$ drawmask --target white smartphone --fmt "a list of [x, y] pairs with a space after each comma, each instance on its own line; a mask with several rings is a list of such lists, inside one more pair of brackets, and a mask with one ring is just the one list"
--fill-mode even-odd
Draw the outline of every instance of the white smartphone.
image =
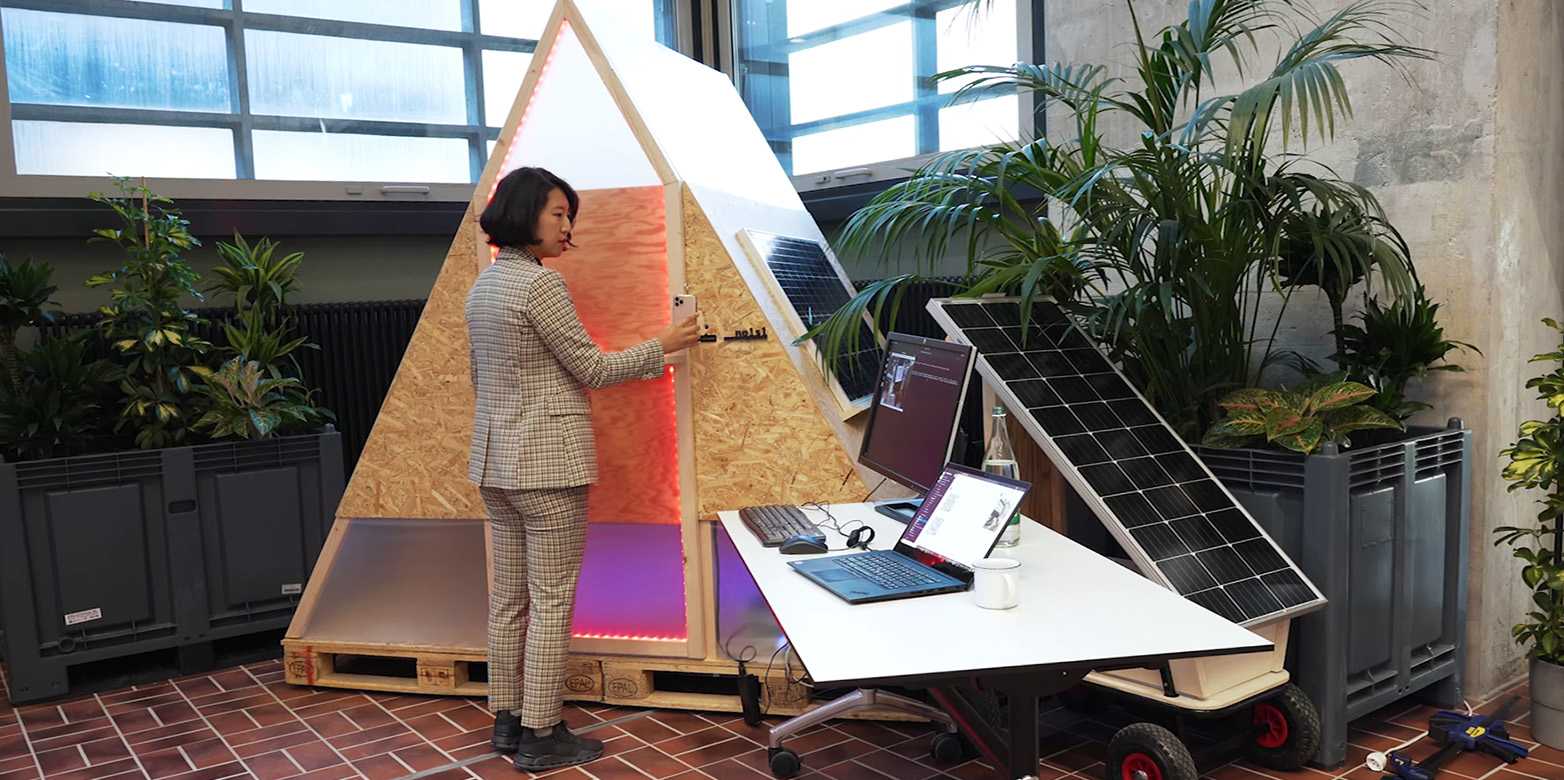
[[672, 317], [671, 322], [677, 324], [696, 314], [698, 310], [697, 299], [692, 295], [674, 295], [673, 300]]

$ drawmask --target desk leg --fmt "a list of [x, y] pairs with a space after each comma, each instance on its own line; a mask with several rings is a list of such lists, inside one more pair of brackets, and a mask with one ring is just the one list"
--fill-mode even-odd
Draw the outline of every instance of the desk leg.
[[1040, 700], [1073, 687], [1084, 676], [1084, 672], [1054, 672], [1023, 676], [1009, 676], [983, 679], [983, 685], [1004, 694], [1009, 711], [1004, 723], [995, 722], [977, 707], [973, 706], [958, 689], [936, 689], [934, 693], [937, 701], [952, 714], [986, 759], [1000, 768], [996, 775], [1004, 780], [1011, 780], [1037, 775], [1040, 759], [1039, 751], [1038, 714]]

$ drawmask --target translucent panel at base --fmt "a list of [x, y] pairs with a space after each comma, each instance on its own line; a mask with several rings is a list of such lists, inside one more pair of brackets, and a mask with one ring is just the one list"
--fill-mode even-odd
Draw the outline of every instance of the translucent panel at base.
[[336, 180], [440, 182], [463, 183], [471, 181], [467, 141], [460, 138], [428, 138], [272, 131], [254, 131], [253, 136], [256, 179], [330, 181]]
[[[335, 522], [348, 524], [325, 578], [311, 584], [316, 604], [296, 634], [311, 641], [474, 649], [486, 649], [488, 602], [484, 520], [341, 519]], [[604, 523], [590, 526], [571, 633], [580, 638], [624, 638], [682, 641], [686, 638], [683, 570], [678, 527]]]
[[798, 136], [793, 141], [793, 172], [797, 174], [862, 164], [868, 161], [899, 159], [913, 156], [916, 152], [916, 122], [914, 116], [908, 115], [885, 120]]
[[359, 40], [258, 30], [246, 30], [246, 53], [252, 110], [255, 114], [458, 124], [467, 124], [462, 54], [459, 48], [395, 42]]
[[792, 122], [797, 124], [910, 101], [914, 98], [913, 36], [911, 22], [902, 22], [792, 53], [788, 57], [789, 84]]
[[482, 52], [483, 93], [486, 125], [493, 127], [502, 127], [507, 119], [532, 58], [532, 53], [488, 50]]
[[587, 545], [578, 587], [573, 635], [580, 638], [664, 641], [683, 641], [687, 638], [684, 571], [680, 526], [594, 522], [588, 525]]
[[467, 0], [244, 0], [244, 12], [285, 15], [430, 29], [457, 31], [462, 29], [461, 4]]
[[46, 12], [9, 8], [2, 11], [6, 73], [11, 102], [20, 103], [223, 112], [231, 111], [225, 38], [221, 27]]
[[501, 175], [521, 166], [542, 166], [561, 176], [577, 190], [655, 185], [662, 182], [572, 29], [564, 24], [547, 61], [502, 168]]
[[226, 129], [37, 121], [13, 121], [12, 126], [18, 174], [94, 176], [112, 175], [228, 179], [236, 178], [232, 131]]
[[942, 109], [939, 114], [940, 142], [941, 151], [945, 151], [1010, 142], [1017, 140], [1019, 121], [1019, 97], [1012, 95], [972, 102], [964, 102]]

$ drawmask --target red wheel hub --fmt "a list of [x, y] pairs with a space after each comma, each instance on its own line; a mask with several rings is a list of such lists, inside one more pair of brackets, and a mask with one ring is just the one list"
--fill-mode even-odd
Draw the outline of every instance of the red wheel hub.
[[1148, 754], [1138, 752], [1127, 755], [1121, 763], [1122, 780], [1162, 780], [1163, 775], [1159, 766]]
[[1255, 728], [1255, 739], [1258, 746], [1265, 749], [1278, 749], [1286, 744], [1290, 731], [1287, 719], [1284, 713], [1273, 704], [1263, 702], [1255, 705], [1253, 715], [1253, 724]]

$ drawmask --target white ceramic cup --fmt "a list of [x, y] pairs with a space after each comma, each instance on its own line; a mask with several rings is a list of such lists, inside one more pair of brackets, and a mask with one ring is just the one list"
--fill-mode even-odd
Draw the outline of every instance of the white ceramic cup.
[[975, 574], [973, 590], [975, 602], [981, 607], [988, 609], [1009, 609], [1018, 605], [1018, 583], [1020, 560], [998, 557], [991, 557], [976, 561], [973, 565]]

